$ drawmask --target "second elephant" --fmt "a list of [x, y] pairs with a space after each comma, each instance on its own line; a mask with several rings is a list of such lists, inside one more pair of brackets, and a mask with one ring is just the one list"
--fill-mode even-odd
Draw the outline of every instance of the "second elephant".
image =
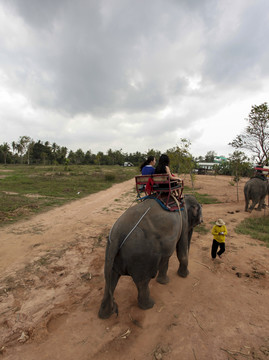
[[[249, 211], [251, 212], [255, 207], [258, 204], [257, 210], [261, 210], [265, 202], [265, 198], [266, 196], [269, 192], [269, 185], [267, 180], [262, 180], [261, 178], [255, 177], [247, 181], [244, 187], [245, 203], [245, 211]], [[249, 207], [249, 203], [252, 199], [252, 203]]]

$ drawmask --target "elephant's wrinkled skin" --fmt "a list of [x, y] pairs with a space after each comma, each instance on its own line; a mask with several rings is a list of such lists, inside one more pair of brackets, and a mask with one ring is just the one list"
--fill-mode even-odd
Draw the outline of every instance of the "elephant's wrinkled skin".
[[[261, 178], [254, 177], [247, 181], [244, 187], [245, 203], [245, 211], [249, 211], [251, 212], [255, 207], [258, 203], [258, 207], [257, 210], [261, 210], [265, 202], [265, 198], [266, 196], [269, 192], [269, 186], [268, 181], [260, 179]], [[252, 204], [249, 208], [249, 203], [251, 199], [252, 200]]]
[[176, 249], [179, 262], [178, 276], [186, 277], [188, 274], [188, 256], [193, 227], [202, 222], [202, 209], [194, 197], [186, 195], [184, 211], [172, 212], [164, 210], [154, 199], [148, 199], [128, 209], [116, 222], [111, 230], [106, 250], [105, 269], [105, 288], [104, 295], [98, 314], [100, 318], [109, 318], [114, 312], [118, 313], [118, 308], [113, 296], [116, 286], [121, 275], [128, 275], [132, 277], [136, 285], [138, 292], [138, 304], [141, 309], [148, 309], [154, 306], [154, 302], [150, 295], [148, 284], [150, 280], [158, 274], [157, 279], [159, 283], [165, 284], [169, 281], [167, 273], [169, 258]]

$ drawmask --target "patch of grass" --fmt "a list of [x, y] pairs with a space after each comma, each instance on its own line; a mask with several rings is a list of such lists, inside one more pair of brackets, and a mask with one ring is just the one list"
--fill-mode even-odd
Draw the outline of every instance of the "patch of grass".
[[108, 181], [115, 181], [115, 175], [113, 174], [106, 174], [105, 176], [105, 180]]
[[26, 217], [34, 213], [48, 210], [52, 207], [62, 205], [66, 203], [106, 189], [117, 183], [123, 182], [132, 178], [139, 173], [138, 169], [134, 167], [106, 166], [90, 165], [72, 165], [67, 167], [63, 165], [51, 166], [17, 165], [0, 166], [0, 175], [6, 175], [0, 179], [0, 225], [7, 224]]
[[255, 239], [259, 240], [264, 241], [267, 247], [269, 247], [269, 216], [263, 216], [265, 217], [253, 218], [247, 218], [242, 221], [235, 229], [236, 233], [248, 235]]
[[221, 203], [219, 200], [207, 194], [201, 194], [192, 190], [192, 189], [186, 186], [185, 185], [183, 194], [188, 194], [194, 196], [199, 203], [202, 204], [214, 204]]
[[206, 229], [205, 223], [204, 225], [203, 223], [199, 225], [194, 228], [194, 231], [202, 235], [208, 234], [207, 233], [210, 231], [207, 227]]

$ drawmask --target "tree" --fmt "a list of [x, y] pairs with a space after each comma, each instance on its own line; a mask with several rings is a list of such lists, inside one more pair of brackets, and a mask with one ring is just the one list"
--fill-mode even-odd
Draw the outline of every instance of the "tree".
[[13, 155], [14, 155], [16, 148], [16, 142], [14, 141], [12, 141], [12, 145]]
[[75, 162], [75, 154], [71, 149], [68, 154], [68, 158], [67, 156], [69, 163], [74, 164]]
[[146, 155], [141, 153], [142, 152], [136, 151], [138, 152], [127, 154], [125, 154], [125, 159], [123, 159], [123, 163], [125, 161], [133, 163], [136, 167], [137, 166], [143, 163], [147, 157]]
[[16, 149], [19, 159], [20, 157], [20, 162], [22, 163], [23, 158], [22, 156], [23, 152], [23, 148], [21, 144], [19, 143], [20, 142], [16, 143]]
[[254, 155], [254, 159], [257, 159], [259, 163], [266, 162], [268, 165], [269, 157], [269, 110], [266, 102], [262, 104], [257, 106], [257, 105], [252, 106], [251, 111], [246, 121], [248, 121], [248, 125], [242, 134], [237, 136], [229, 145], [230, 145], [237, 149], [245, 149], [250, 151]]
[[46, 161], [49, 158], [51, 158], [51, 151], [50, 147], [47, 146], [42, 143], [43, 142], [39, 140], [33, 145], [32, 149], [32, 153], [33, 159], [36, 163], [40, 163], [42, 161], [44, 165]]
[[170, 166], [173, 171], [177, 173], [190, 173], [194, 168], [195, 163], [189, 151], [190, 146], [191, 144], [189, 140], [185, 139], [180, 139], [181, 143], [179, 147], [177, 144], [177, 146], [171, 149], [167, 150], [167, 153], [170, 159]]
[[34, 143], [32, 139], [28, 136], [21, 136], [17, 145], [17, 150], [21, 155], [21, 164], [23, 161], [23, 155], [26, 154], [27, 154], [27, 160], [28, 166], [30, 163], [30, 152], [33, 147]]
[[234, 181], [236, 182], [237, 188], [237, 201], [239, 201], [239, 182], [241, 177], [242, 177], [245, 170], [246, 166], [249, 166], [248, 160], [249, 160], [243, 152], [238, 151], [234, 151], [233, 154], [230, 155], [229, 160], [231, 168], [232, 175], [234, 175]]
[[92, 154], [91, 150], [87, 150], [87, 152], [85, 154], [85, 159], [84, 157], [85, 164], [94, 164], [95, 155], [93, 154]]
[[83, 164], [85, 157], [85, 155], [82, 149], [80, 147], [75, 153], [75, 163], [78, 164]]
[[56, 160], [57, 156], [57, 152], [58, 152], [60, 148], [55, 142], [53, 143], [52, 143], [51, 147], [51, 151], [53, 162], [54, 162], [58, 161]]
[[65, 147], [57, 146], [56, 155], [56, 159], [57, 163], [62, 164], [64, 164], [66, 162], [66, 158], [68, 150], [67, 147]]
[[106, 160], [106, 164], [109, 165], [122, 165], [124, 162], [124, 154], [122, 153], [122, 149], [113, 151], [114, 150], [110, 149], [107, 151]]
[[213, 163], [214, 161], [214, 157], [215, 159], [216, 153], [213, 151], [208, 151], [206, 155], [205, 156], [205, 162], [211, 162]]
[[0, 151], [3, 155], [4, 162], [5, 166], [7, 162], [7, 158], [9, 151], [10, 153], [10, 148], [9, 144], [5, 142], [5, 143], [2, 144], [4, 145], [0, 145]]
[[170, 164], [171, 170], [177, 173], [191, 174], [190, 175], [192, 183], [192, 187], [194, 187], [194, 175], [193, 171], [195, 167], [195, 162], [191, 154], [190, 153], [190, 146], [191, 144], [189, 140], [187, 139], [182, 138], [180, 146], [177, 146], [171, 149], [167, 150], [167, 155], [169, 156], [170, 160]]
[[95, 164], [100, 165], [102, 165], [104, 160], [104, 153], [100, 151], [99, 151], [96, 156], [95, 160]]

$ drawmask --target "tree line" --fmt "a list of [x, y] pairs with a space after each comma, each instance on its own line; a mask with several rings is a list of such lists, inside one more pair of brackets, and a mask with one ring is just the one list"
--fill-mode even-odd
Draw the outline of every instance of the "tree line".
[[148, 150], [146, 153], [137, 152], [133, 153], [126, 153], [121, 150], [123, 149], [115, 150], [110, 149], [105, 153], [100, 151], [95, 154], [89, 149], [85, 152], [81, 149], [74, 151], [72, 150], [68, 151], [68, 148], [48, 141], [43, 142], [40, 140], [36, 141], [27, 136], [21, 136], [18, 141], [13, 141], [10, 145], [6, 142], [0, 145], [0, 163], [5, 164], [24, 164], [61, 165], [65, 164], [84, 165], [122, 165], [126, 162], [130, 162], [136, 166], [143, 162], [147, 156], [152, 155], [156, 156], [158, 158], [161, 152], [153, 149]]
[[[131, 153], [122, 152], [122, 149], [116, 150], [109, 149], [106, 153], [100, 151], [95, 154], [89, 149], [85, 152], [81, 149], [74, 151], [68, 151], [67, 147], [58, 145], [47, 141], [43, 142], [40, 140], [35, 141], [28, 136], [21, 136], [18, 141], [14, 141], [10, 144], [6, 143], [0, 144], [0, 163], [5, 164], [38, 164], [49, 165], [53, 164], [98, 165], [122, 165], [126, 162], [130, 162], [135, 166], [139, 166], [149, 155], [153, 155], [158, 159], [161, 154], [160, 150], [150, 149], [144, 153], [139, 152]], [[247, 120], [247, 126], [242, 134], [238, 135], [230, 144], [235, 150], [226, 160], [214, 167], [215, 173], [227, 175], [248, 176], [253, 167], [249, 159], [244, 152], [246, 149], [252, 156], [252, 162], [258, 162], [268, 166], [269, 158], [269, 110], [266, 102], [260, 105], [253, 105]], [[171, 162], [171, 168], [174, 172], [181, 173], [192, 173], [197, 166], [197, 162], [213, 162], [216, 155], [215, 151], [209, 151], [205, 157], [200, 156], [195, 159], [190, 152], [191, 141], [185, 139], [181, 139], [180, 144], [166, 151], [170, 158]]]
[[[89, 150], [85, 152], [81, 149], [74, 151], [68, 151], [67, 147], [60, 146], [55, 143], [50, 144], [50, 141], [42, 142], [41, 140], [35, 141], [28, 136], [21, 136], [17, 142], [13, 141], [11, 146], [7, 143], [0, 145], [0, 163], [4, 164], [8, 164], [63, 165], [122, 165], [126, 162], [131, 163], [135, 166], [141, 165], [149, 155], [153, 155], [158, 160], [161, 154], [160, 150], [150, 149], [144, 153], [140, 152], [130, 153], [123, 152], [122, 149], [116, 150], [109, 149], [106, 153], [99, 151], [96, 155]], [[191, 144], [189, 140], [185, 139], [181, 139], [180, 144], [166, 151], [171, 161], [171, 169], [177, 173], [193, 173], [193, 170], [198, 168], [198, 162], [213, 162], [217, 154], [213, 151], [208, 151], [204, 158], [201, 156], [194, 158], [190, 152], [190, 148]], [[233, 158], [229, 158], [221, 163], [214, 166], [214, 170], [215, 174], [232, 175], [235, 161], [233, 154]], [[247, 176], [252, 168], [251, 164], [237, 152], [237, 161], [241, 162], [244, 169], [243, 176]]]
[[[7, 164], [32, 164], [53, 165], [57, 164], [88, 165], [123, 165], [126, 161], [138, 167], [148, 156], [153, 155], [157, 160], [161, 154], [160, 150], [151, 149], [143, 153], [138, 151], [134, 153], [127, 153], [122, 151], [122, 149], [116, 150], [109, 149], [107, 152], [98, 151], [95, 155], [90, 149], [85, 152], [80, 148], [76, 151], [70, 150], [64, 146], [60, 146], [55, 143], [51, 143], [48, 141], [42, 142], [41, 140], [35, 141], [28, 136], [21, 136], [17, 141], [13, 141], [11, 145], [5, 142], [0, 147], [0, 163]], [[170, 157], [174, 171], [178, 171], [177, 159], [180, 159], [181, 165], [186, 166], [191, 163], [196, 164], [197, 161], [213, 162], [216, 153], [210, 150], [205, 157], [194, 158], [190, 153], [189, 149], [191, 144], [187, 139], [181, 139], [181, 144], [166, 151]]]

